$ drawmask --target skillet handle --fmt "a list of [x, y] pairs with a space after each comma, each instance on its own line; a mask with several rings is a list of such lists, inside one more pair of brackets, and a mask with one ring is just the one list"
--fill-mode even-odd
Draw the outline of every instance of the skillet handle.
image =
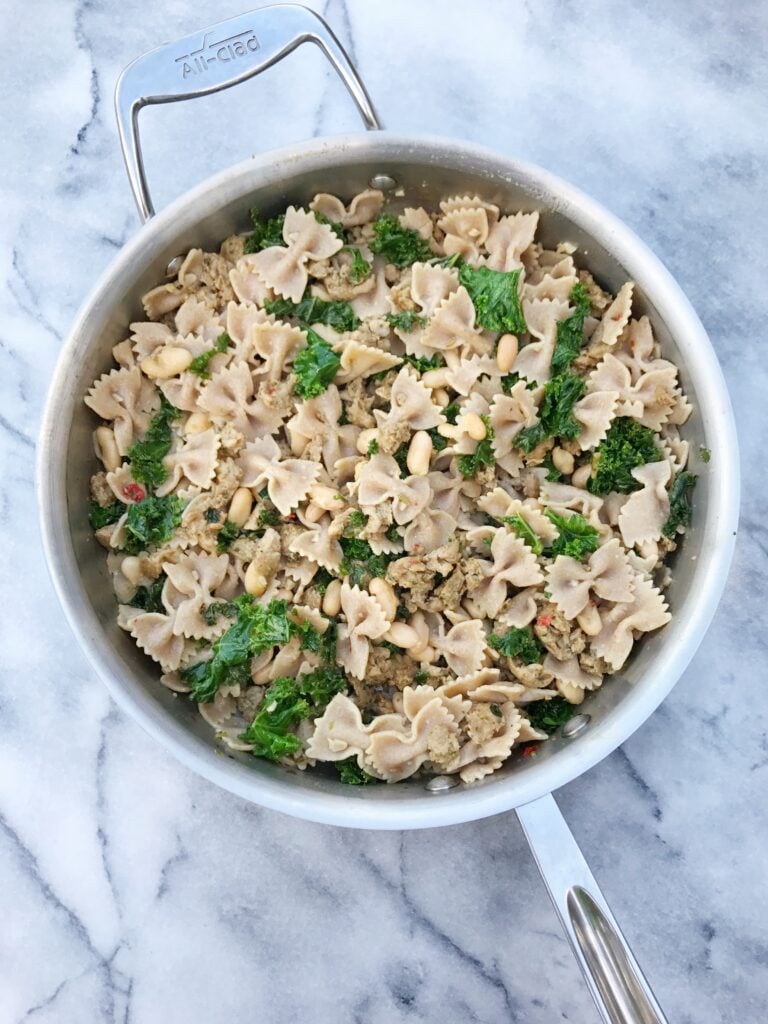
[[381, 126], [368, 93], [342, 45], [325, 21], [310, 9], [297, 4], [280, 4], [261, 8], [222, 22], [172, 43], [165, 44], [143, 55], [126, 67], [118, 78], [115, 93], [115, 103], [120, 141], [130, 184], [143, 223], [155, 214], [146, 178], [138, 129], [138, 114], [143, 106], [179, 101], [209, 94], [240, 83], [272, 66], [305, 42], [312, 42], [319, 47], [341, 78], [352, 97], [367, 129], [377, 129]]
[[577, 843], [552, 796], [548, 795], [516, 809], [517, 814], [551, 898], [602, 1019], [607, 1024], [667, 1024], [666, 1018], [617, 924]]

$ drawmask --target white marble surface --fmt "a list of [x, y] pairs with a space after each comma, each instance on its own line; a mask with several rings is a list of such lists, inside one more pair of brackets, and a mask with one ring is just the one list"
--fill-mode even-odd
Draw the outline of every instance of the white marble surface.
[[[114, 707], [73, 641], [49, 586], [33, 515], [33, 455], [42, 402], [62, 337], [95, 277], [138, 226], [116, 142], [111, 96], [118, 69], [155, 43], [240, 12], [243, 1], [151, 4], [146, 0], [6, 0], [0, 11], [6, 50], [0, 69], [3, 132], [0, 422], [2, 558], [0, 806], [0, 1021], [210, 1024], [221, 1020], [338, 1022], [592, 1022], [594, 1014], [513, 815], [440, 831], [403, 834], [348, 833], [284, 818], [230, 797], [179, 766]], [[727, 373], [740, 430], [746, 495], [736, 562], [720, 612], [691, 667], [660, 711], [620, 751], [559, 794], [559, 801], [673, 1022], [758, 1024], [768, 1017], [766, 648], [765, 369], [766, 120], [768, 21], [765, 4], [543, 0], [525, 3], [403, 0], [379, 4], [333, 0], [323, 8], [353, 52], [388, 127], [468, 138], [547, 166], [599, 198], [635, 228], [675, 272], [710, 331]], [[352, 105], [314, 52], [302, 52], [260, 80], [196, 104], [151, 110], [144, 118], [149, 170], [159, 204], [212, 171], [256, 151], [313, 134], [355, 128]]]

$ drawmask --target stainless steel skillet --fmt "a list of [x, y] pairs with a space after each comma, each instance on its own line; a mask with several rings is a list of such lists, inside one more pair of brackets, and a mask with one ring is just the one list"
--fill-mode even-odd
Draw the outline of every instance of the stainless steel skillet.
[[[738, 510], [738, 458], [732, 412], [720, 368], [700, 322], [667, 270], [623, 224], [573, 187], [542, 170], [478, 147], [447, 139], [402, 136], [382, 131], [366, 90], [337, 39], [320, 17], [300, 6], [282, 5], [254, 11], [148, 53], [126, 69], [116, 87], [117, 116], [130, 180], [144, 225], [99, 281], [80, 312], [63, 349], [47, 401], [39, 448], [38, 485], [44, 543], [53, 581], [74, 632], [117, 701], [186, 765], [227, 789], [264, 806], [316, 821], [359, 828], [421, 828], [466, 821], [515, 808], [600, 1013], [604, 1021], [648, 1024], [665, 1020], [550, 793], [590, 768], [630, 736], [663, 700], [690, 660], [716, 608], [731, 557]], [[704, 444], [713, 452], [697, 487], [695, 519], [676, 562], [669, 595], [674, 618], [662, 632], [645, 640], [624, 673], [590, 696], [577, 716], [532, 759], [518, 761], [476, 786], [455, 788], [451, 779], [354, 790], [320, 774], [292, 772], [244, 758], [220, 756], [207, 726], [190, 706], [157, 685], [155, 670], [116, 625], [113, 599], [104, 559], [87, 526], [87, 481], [94, 468], [91, 442], [92, 418], [81, 402], [90, 382], [111, 365], [110, 349], [139, 314], [139, 295], [161, 279], [170, 261], [193, 246], [212, 247], [233, 231], [245, 228], [244, 213], [254, 203], [266, 212], [308, 200], [319, 190], [350, 196], [373, 181], [404, 205], [434, 204], [446, 195], [476, 193], [506, 209], [540, 209], [544, 242], [572, 241], [595, 276], [613, 291], [629, 277], [637, 283], [637, 311], [649, 314], [666, 355], [680, 365], [682, 381], [697, 410], [684, 431], [694, 453]], [[141, 106], [190, 98], [233, 85], [264, 70], [307, 40], [320, 46], [348, 88], [370, 132], [318, 139], [256, 157], [218, 174], [154, 215], [140, 153], [137, 118]]]

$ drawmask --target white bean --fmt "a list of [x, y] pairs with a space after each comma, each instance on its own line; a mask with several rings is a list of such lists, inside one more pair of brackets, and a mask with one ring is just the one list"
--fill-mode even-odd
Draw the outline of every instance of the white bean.
[[432, 398], [435, 403], [441, 407], [444, 408], [450, 404], [451, 400], [448, 391], [443, 388], [439, 388], [432, 391]]
[[420, 642], [419, 634], [410, 626], [403, 622], [398, 622], [393, 623], [388, 632], [384, 635], [383, 639], [403, 649], [408, 650], [418, 646]]
[[188, 368], [193, 358], [191, 353], [186, 349], [176, 346], [163, 346], [147, 357], [140, 364], [141, 370], [148, 378], [164, 380], [179, 374]]
[[421, 380], [429, 389], [444, 388], [447, 383], [447, 368], [439, 368], [428, 371], [422, 375]]
[[557, 470], [566, 475], [572, 475], [574, 468], [574, 456], [564, 449], [558, 446], [552, 450], [552, 461]]
[[135, 556], [128, 556], [121, 562], [121, 571], [123, 576], [134, 586], [138, 586], [143, 576], [141, 565], [139, 558]]
[[360, 454], [367, 454], [370, 445], [372, 441], [376, 440], [378, 432], [376, 428], [367, 428], [362, 431], [358, 437], [356, 444], [357, 449]]
[[588, 604], [577, 617], [578, 624], [584, 633], [588, 636], [596, 636], [602, 630], [602, 622], [600, 614], [597, 608], [594, 604]]
[[307, 506], [305, 513], [305, 518], [308, 523], [316, 523], [320, 521], [325, 513], [325, 510], [318, 504], [313, 501], [311, 501]]
[[322, 602], [322, 610], [324, 614], [330, 617], [335, 617], [341, 611], [341, 601], [340, 597], [341, 589], [341, 580], [337, 579], [333, 579], [327, 586]]
[[227, 515], [227, 519], [239, 527], [242, 528], [250, 516], [253, 504], [253, 497], [249, 488], [245, 487], [240, 487], [235, 492], [232, 498]]
[[584, 488], [591, 474], [591, 463], [586, 464], [581, 466], [573, 472], [571, 480], [571, 485], [580, 488]]
[[417, 633], [420, 639], [417, 647], [413, 649], [411, 653], [415, 656], [419, 655], [428, 647], [431, 637], [428, 625], [422, 612], [418, 611], [409, 617], [408, 623]]
[[104, 426], [99, 426], [94, 433], [94, 438], [96, 453], [102, 462], [105, 468], [109, 472], [118, 469], [122, 462], [115, 439], [114, 433], [111, 428]]
[[497, 348], [497, 364], [501, 374], [508, 374], [511, 370], [514, 363], [517, 357], [519, 344], [517, 337], [511, 334], [504, 334], [499, 340]]
[[556, 685], [559, 692], [570, 704], [577, 705], [583, 702], [585, 693], [584, 689], [580, 688], [569, 682], [557, 680]]
[[376, 577], [371, 580], [368, 587], [369, 592], [380, 604], [386, 616], [390, 621], [394, 621], [397, 612], [398, 602], [393, 588], [389, 582], [382, 578]]
[[424, 476], [428, 473], [433, 449], [431, 436], [425, 431], [421, 430], [413, 434], [406, 457], [406, 465], [411, 474], [418, 476]]
[[211, 420], [206, 412], [198, 411], [191, 414], [186, 421], [184, 425], [184, 430], [187, 435], [195, 435], [203, 432], [211, 427]]
[[268, 582], [264, 575], [261, 572], [255, 561], [250, 563], [245, 573], [245, 586], [246, 592], [252, 596], [258, 597], [263, 595], [267, 588]]
[[337, 489], [324, 485], [316, 485], [309, 493], [311, 501], [326, 511], [339, 511], [343, 509], [346, 503], [339, 493]]
[[462, 417], [459, 424], [462, 430], [468, 434], [470, 438], [479, 442], [483, 440], [487, 435], [487, 429], [485, 424], [479, 415], [470, 411]]
[[462, 431], [458, 426], [448, 423], [438, 425], [437, 430], [440, 435], [448, 439], [455, 440], [461, 436]]

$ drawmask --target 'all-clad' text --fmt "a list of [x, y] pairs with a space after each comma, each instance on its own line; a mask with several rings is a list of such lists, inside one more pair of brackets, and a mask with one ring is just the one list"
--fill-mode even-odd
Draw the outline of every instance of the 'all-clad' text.
[[243, 57], [258, 50], [260, 44], [252, 30], [246, 30], [235, 35], [215, 41], [209, 41], [209, 35], [204, 36], [202, 47], [174, 59], [181, 70], [183, 79], [204, 73], [213, 65], [225, 64]]

